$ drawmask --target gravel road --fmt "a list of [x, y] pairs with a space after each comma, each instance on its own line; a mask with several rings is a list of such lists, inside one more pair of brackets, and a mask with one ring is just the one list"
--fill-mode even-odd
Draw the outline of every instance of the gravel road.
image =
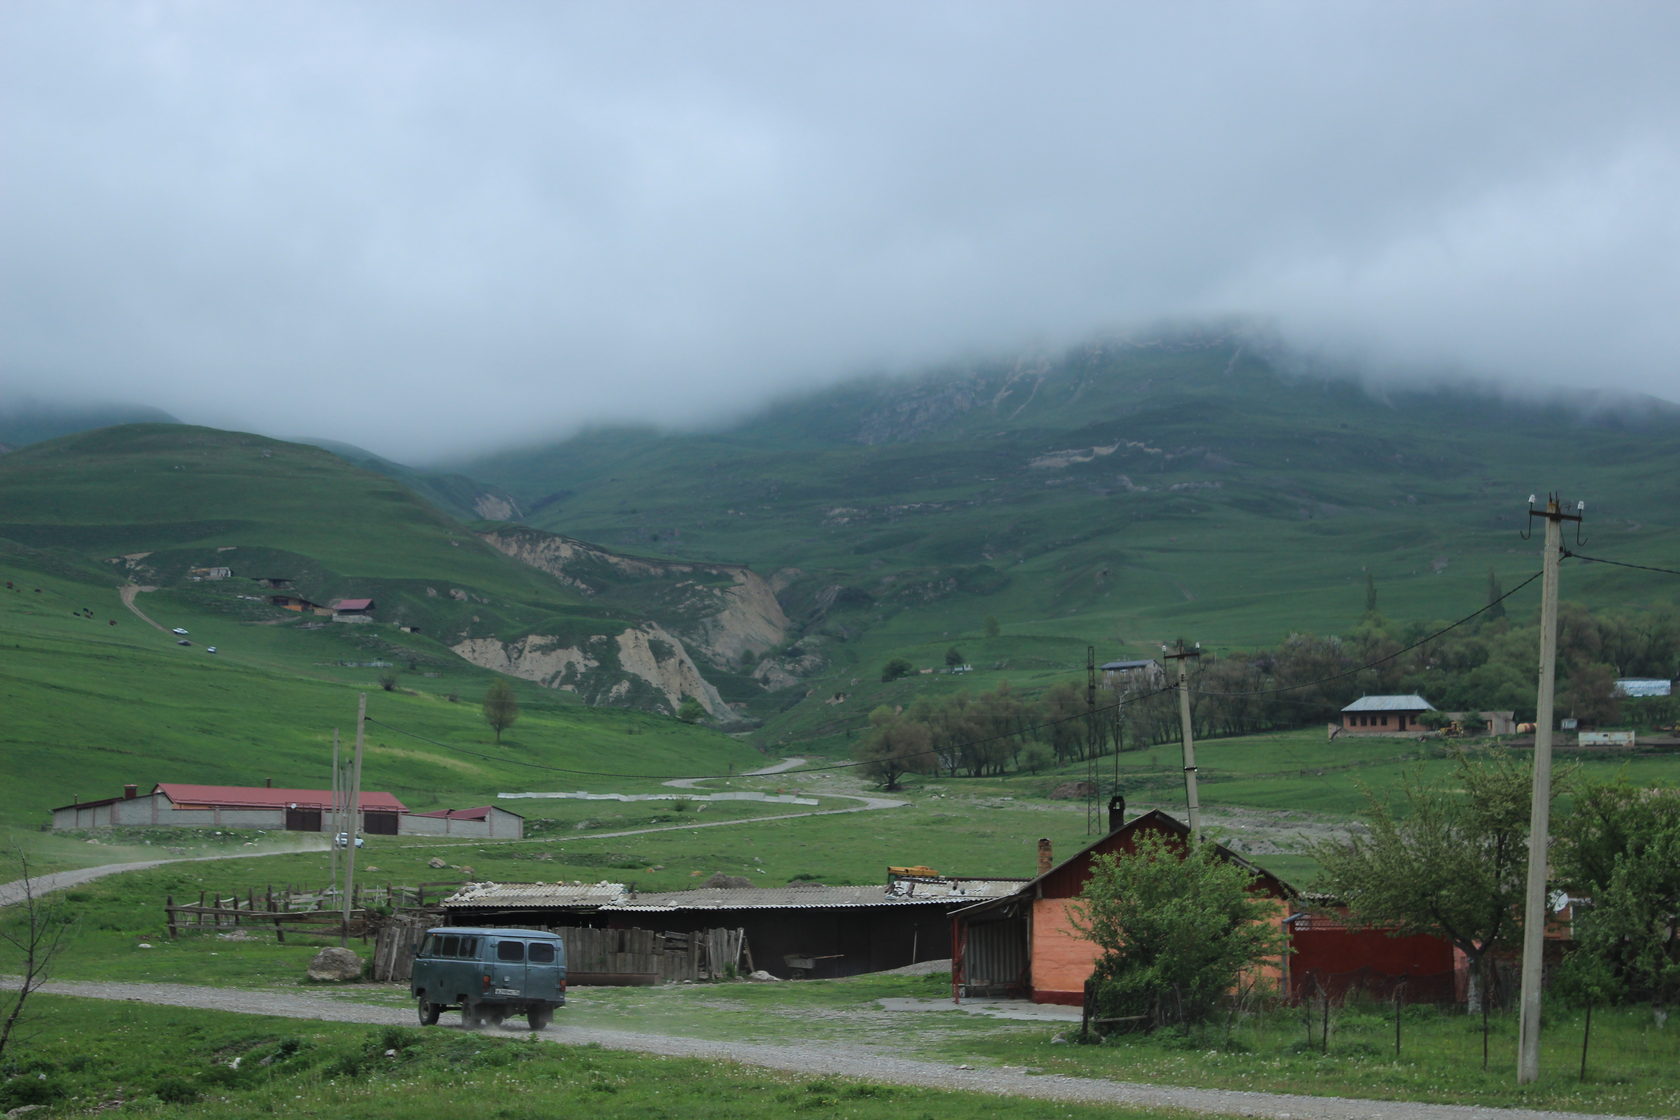
[[[564, 1010], [559, 1020], [541, 1035], [547, 1041], [568, 1045], [597, 1044], [603, 1047], [661, 1055], [719, 1060], [804, 1074], [841, 1076], [881, 1082], [1051, 1100], [1177, 1108], [1216, 1115], [1304, 1120], [1620, 1120], [1599, 1114], [1381, 1101], [1174, 1087], [1036, 1074], [1014, 1067], [977, 1067], [907, 1059], [864, 1048], [826, 1043], [811, 1046], [748, 1044], [597, 1029], [565, 1020]], [[98, 982], [53, 981], [41, 989], [47, 993], [298, 1018], [379, 1024], [415, 1025], [414, 1014], [407, 1008], [380, 1007], [357, 1002], [350, 993], [283, 993], [169, 985]], [[6, 977], [0, 983], [15, 988], [18, 978]], [[503, 1028], [509, 1035], [526, 1032]]]

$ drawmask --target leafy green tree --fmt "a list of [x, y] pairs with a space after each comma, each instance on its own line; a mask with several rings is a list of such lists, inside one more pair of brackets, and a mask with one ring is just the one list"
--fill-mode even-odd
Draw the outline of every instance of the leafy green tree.
[[1570, 974], [1591, 996], [1648, 998], [1659, 1015], [1680, 993], [1680, 946], [1674, 922], [1680, 911], [1680, 795], [1670, 790], [1649, 790], [1618, 783], [1588, 785], [1575, 798], [1575, 810], [1560, 821], [1554, 858], [1559, 881], [1572, 897], [1576, 948]]
[[1092, 977], [1100, 1017], [1146, 1016], [1152, 1027], [1205, 1021], [1245, 972], [1285, 951], [1281, 930], [1272, 919], [1276, 901], [1251, 893], [1252, 873], [1222, 857], [1214, 843], [1187, 845], [1181, 840], [1146, 831], [1139, 833], [1133, 854], [1099, 855], [1072, 914], [1076, 930], [1103, 950]]
[[995, 616], [987, 615], [984, 621], [984, 631], [986, 639], [994, 639], [999, 636], [1000, 630], [1000, 625], [998, 620]]
[[900, 679], [914, 672], [914, 664], [903, 658], [893, 658], [883, 666], [881, 677], [882, 682], [889, 682]]
[[964, 664], [965, 659], [962, 653], [958, 647], [952, 646], [945, 652], [945, 664], [949, 667], [955, 667]]
[[878, 782], [884, 788], [890, 790], [899, 788], [900, 779], [907, 773], [923, 773], [938, 772], [938, 759], [932, 748], [931, 733], [926, 725], [903, 715], [886, 706], [873, 709], [869, 716], [870, 730], [856, 752], [864, 774]]
[[485, 694], [482, 704], [483, 717], [495, 732], [495, 742], [499, 745], [502, 733], [516, 722], [520, 713], [517, 697], [512, 687], [506, 680], [498, 679], [491, 683]]
[[1526, 886], [1526, 844], [1530, 796], [1529, 768], [1500, 761], [1477, 763], [1460, 754], [1450, 785], [1426, 785], [1412, 775], [1402, 786], [1400, 811], [1368, 789], [1362, 829], [1344, 841], [1325, 841], [1311, 848], [1323, 871], [1318, 886], [1345, 902], [1356, 919], [1410, 933], [1434, 933], [1444, 937], [1465, 954], [1470, 966], [1469, 1011], [1481, 1010], [1481, 963], [1490, 950], [1517, 937]]
[[1487, 600], [1488, 606], [1484, 616], [1487, 620], [1491, 621], [1506, 618], [1506, 610], [1502, 599], [1504, 594], [1501, 583], [1495, 571], [1490, 568], [1488, 572]]
[[703, 720], [708, 712], [698, 699], [691, 695], [684, 695], [677, 711], [677, 718], [682, 722], [692, 724]]

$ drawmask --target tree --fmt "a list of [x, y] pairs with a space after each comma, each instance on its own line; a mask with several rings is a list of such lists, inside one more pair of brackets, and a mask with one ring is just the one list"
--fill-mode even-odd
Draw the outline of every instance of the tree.
[[1223, 857], [1214, 843], [1194, 843], [1140, 830], [1133, 853], [1096, 856], [1090, 877], [1072, 911], [1076, 930], [1103, 950], [1093, 974], [1098, 1015], [1107, 1018], [1146, 1016], [1151, 1026], [1204, 1021], [1246, 971], [1284, 951], [1283, 933], [1272, 919], [1275, 900], [1251, 893], [1253, 873]]
[[1560, 883], [1573, 898], [1575, 946], [1570, 974], [1600, 980], [1588, 993], [1602, 998], [1614, 995], [1648, 998], [1660, 1018], [1669, 1002], [1680, 995], [1680, 944], [1674, 922], [1680, 911], [1680, 796], [1669, 790], [1646, 790], [1623, 784], [1593, 784], [1578, 792], [1575, 810], [1560, 822], [1554, 859]]
[[984, 620], [984, 631], [986, 639], [994, 639], [999, 636], [1000, 630], [1000, 625], [998, 619], [994, 616], [988, 615]]
[[706, 710], [699, 700], [691, 695], [684, 695], [677, 711], [677, 718], [684, 723], [696, 723], [705, 718], [707, 714]]
[[893, 658], [883, 666], [881, 677], [882, 682], [890, 682], [906, 676], [914, 671], [914, 664], [903, 658]]
[[25, 1006], [32, 994], [46, 983], [52, 964], [66, 943], [72, 930], [69, 920], [55, 905], [43, 901], [30, 874], [27, 857], [14, 848], [10, 862], [18, 868], [21, 877], [13, 883], [0, 885], [0, 906], [19, 907], [19, 915], [0, 928], [0, 946], [4, 946], [7, 959], [0, 960], [0, 970], [18, 976], [17, 986], [0, 995], [0, 1057], [4, 1054], [24, 1016]]
[[1488, 608], [1483, 616], [1490, 621], [1502, 619], [1506, 616], [1506, 609], [1502, 601], [1504, 594], [1501, 583], [1496, 572], [1490, 568], [1488, 572], [1487, 597]]
[[938, 759], [932, 749], [932, 737], [926, 725], [903, 715], [886, 706], [881, 706], [872, 711], [869, 716], [870, 730], [857, 752], [863, 773], [877, 781], [884, 789], [898, 789], [903, 774], [915, 772], [925, 773], [938, 771]]
[[955, 667], [964, 664], [965, 659], [962, 653], [958, 647], [952, 646], [945, 652], [945, 664], [949, 667]]
[[502, 733], [517, 721], [520, 711], [516, 695], [511, 685], [506, 680], [498, 679], [491, 683], [485, 694], [482, 707], [484, 719], [494, 730], [498, 746]]
[[1468, 1010], [1481, 1010], [1481, 963], [1490, 949], [1517, 937], [1525, 894], [1530, 786], [1528, 768], [1501, 761], [1476, 764], [1460, 753], [1452, 786], [1426, 785], [1411, 775], [1401, 788], [1404, 811], [1398, 812], [1367, 788], [1363, 830], [1344, 841], [1324, 841], [1311, 849], [1324, 871], [1318, 885], [1344, 902], [1356, 920], [1391, 927], [1400, 933], [1433, 933], [1444, 937], [1466, 955], [1470, 968]]

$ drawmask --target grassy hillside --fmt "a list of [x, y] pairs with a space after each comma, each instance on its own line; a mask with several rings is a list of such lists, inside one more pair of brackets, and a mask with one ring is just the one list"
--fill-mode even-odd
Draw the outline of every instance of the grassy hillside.
[[[790, 638], [828, 662], [786, 714], [770, 714], [770, 735], [797, 737], [849, 724], [827, 700], [846, 692], [852, 707], [899, 701], [917, 682], [886, 690], [874, 679], [889, 656], [937, 667], [954, 642], [979, 671], [962, 686], [1026, 685], [1081, 672], [1089, 646], [1103, 659], [1148, 656], [1181, 635], [1214, 652], [1270, 646], [1294, 631], [1343, 632], [1363, 614], [1369, 574], [1382, 612], [1402, 626], [1458, 618], [1485, 604], [1490, 572], [1508, 589], [1540, 568], [1539, 542], [1523, 539], [1529, 493], [1589, 502], [1586, 554], [1671, 568], [1680, 535], [1680, 409], [1651, 400], [1638, 415], [1559, 405], [1526, 405], [1457, 389], [1372, 394], [1352, 383], [1293, 376], [1234, 340], [1205, 335], [1146, 348], [1098, 347], [1042, 361], [943, 371], [917, 380], [858, 382], [780, 405], [723, 431], [693, 434], [606, 430], [461, 466], [516, 493], [532, 523], [612, 547], [737, 562], [785, 575], [784, 605], [800, 627]], [[1674, 577], [1576, 562], [1565, 573], [1563, 595], [1594, 608], [1638, 609], [1680, 600]], [[1513, 614], [1535, 610], [1537, 592], [1512, 601]], [[983, 638], [988, 616], [1001, 623], [999, 637]]]

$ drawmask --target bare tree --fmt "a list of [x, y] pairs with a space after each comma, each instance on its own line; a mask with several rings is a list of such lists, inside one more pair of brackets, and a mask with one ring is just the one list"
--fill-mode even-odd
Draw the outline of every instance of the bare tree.
[[21, 877], [16, 882], [0, 886], [0, 904], [22, 910], [22, 920], [0, 926], [0, 941], [6, 956], [4, 971], [14, 972], [20, 976], [19, 986], [0, 995], [0, 1056], [14, 1038], [30, 996], [46, 983], [53, 962], [67, 942], [72, 927], [60, 906], [42, 900], [29, 870], [27, 856], [15, 848], [10, 861], [17, 866]]

